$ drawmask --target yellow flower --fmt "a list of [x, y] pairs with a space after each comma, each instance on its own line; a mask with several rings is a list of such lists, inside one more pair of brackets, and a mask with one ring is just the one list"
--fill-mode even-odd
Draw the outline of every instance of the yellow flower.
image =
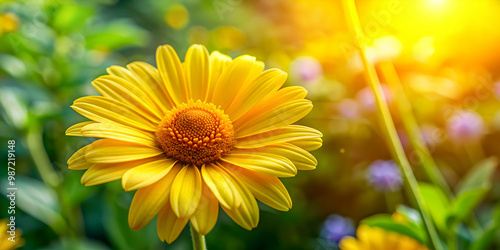
[[350, 236], [345, 237], [340, 241], [339, 246], [341, 250], [389, 250], [387, 249], [396, 250], [428, 250], [428, 248], [420, 243], [416, 240], [407, 236], [399, 234], [395, 232], [390, 232], [380, 228], [376, 227], [372, 227], [365, 225], [360, 225], [357, 230], [356, 235], [357, 239]]
[[182, 64], [171, 45], [164, 45], [157, 49], [157, 68], [143, 62], [130, 63], [126, 68], [115, 66], [108, 68], [109, 75], [98, 77], [92, 84], [103, 95], [84, 97], [76, 100], [71, 108], [91, 120], [74, 125], [66, 131], [66, 135], [102, 138], [76, 152], [68, 161], [69, 169], [86, 170], [81, 180], [86, 186], [95, 185], [120, 179], [125, 191], [137, 190], [132, 201], [129, 213], [129, 224], [132, 229], [138, 230], [144, 227], [158, 214], [157, 229], [160, 239], [169, 243], [174, 241], [188, 222], [202, 235], [209, 233], [216, 223], [219, 206], [239, 225], [250, 230], [258, 225], [259, 213], [256, 198], [275, 209], [286, 211], [291, 208], [292, 202], [286, 189], [278, 177], [294, 177], [298, 170], [310, 170], [315, 168], [317, 161], [309, 152], [320, 147], [322, 143], [322, 134], [314, 129], [293, 124], [312, 110], [312, 103], [304, 98], [307, 92], [301, 87], [282, 87], [288, 74], [276, 69], [263, 70], [265, 65], [253, 57], [246, 55], [233, 59], [216, 51], [210, 54], [203, 45], [194, 45], [190, 47]]
[[7, 224], [11, 223], [6, 219], [2, 219], [1, 221], [0, 219], [0, 249], [3, 250], [11, 250], [19, 248], [23, 246], [24, 244], [24, 239], [21, 238], [22, 234], [20, 230], [16, 229], [14, 230], [15, 234], [11, 234], [10, 231], [12, 231], [9, 225]]

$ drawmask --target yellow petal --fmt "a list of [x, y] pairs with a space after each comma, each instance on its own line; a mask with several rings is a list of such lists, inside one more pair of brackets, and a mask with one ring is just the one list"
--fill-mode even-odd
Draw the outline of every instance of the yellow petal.
[[146, 226], [158, 213], [169, 199], [171, 185], [175, 177], [182, 167], [181, 163], [177, 163], [166, 175], [158, 181], [146, 187], [137, 190], [131, 203], [128, 217], [129, 227], [135, 230], [139, 230]]
[[108, 139], [112, 139], [140, 144], [152, 147], [159, 147], [157, 142], [153, 133], [143, 131], [120, 125], [108, 123], [91, 123], [81, 129], [82, 136], [91, 137], [104, 138]]
[[85, 136], [81, 133], [81, 129], [85, 126], [90, 124], [97, 123], [93, 121], [88, 121], [84, 122], [78, 123], [68, 128], [65, 133], [68, 136]]
[[207, 185], [203, 183], [202, 193], [201, 197], [200, 202], [197, 209], [190, 219], [190, 221], [194, 228], [199, 234], [204, 235], [208, 234], [212, 230], [215, 225], [217, 221], [219, 208], [219, 203], [216, 196], [212, 193]]
[[210, 66], [208, 50], [202, 45], [192, 45], [188, 50], [185, 58], [186, 80], [188, 87], [190, 91], [190, 96], [193, 100], [197, 100], [206, 101], [209, 87]]
[[237, 119], [233, 119], [233, 126], [238, 127], [242, 124], [246, 122], [263, 113], [273, 109], [284, 103], [290, 102], [290, 101], [303, 99], [307, 95], [307, 91], [302, 87], [296, 86], [288, 87], [281, 89], [276, 92], [269, 94], [256, 104], [249, 110], [244, 115]]
[[252, 83], [251, 83], [249, 87], [244, 90], [240, 92], [239, 96], [234, 99], [234, 100], [227, 109], [226, 112], [232, 120], [236, 120], [249, 110], [256, 104], [266, 96], [277, 91], [284, 83], [286, 81], [287, 75], [286, 73], [280, 70], [276, 69], [271, 69], [261, 73]]
[[314, 156], [305, 150], [299, 147], [289, 143], [283, 143], [281, 144], [273, 145], [265, 147], [255, 149], [241, 150], [234, 150], [233, 153], [238, 153], [243, 152], [241, 153], [253, 152], [273, 154], [283, 156], [291, 160], [295, 167], [299, 170], [311, 170], [315, 169], [318, 163]]
[[133, 168], [148, 162], [151, 159], [144, 159], [140, 160], [116, 163], [99, 163], [95, 164], [86, 171], [83, 175], [80, 182], [86, 186], [96, 185], [116, 180], [121, 179], [124, 173]]
[[233, 164], [240, 167], [266, 174], [279, 177], [291, 177], [297, 175], [297, 170], [291, 161], [285, 157], [278, 155], [256, 152], [242, 152], [241, 151], [234, 153], [232, 152], [221, 158], [222, 161]]
[[160, 211], [158, 215], [157, 222], [157, 232], [159, 237], [161, 241], [165, 241], [170, 244], [178, 237], [188, 222], [189, 218], [180, 218], [176, 216], [172, 209], [168, 199], [166, 203]]
[[229, 164], [223, 165], [235, 176], [244, 183], [243, 185], [247, 186], [255, 197], [262, 202], [267, 205], [281, 211], [288, 211], [292, 206], [292, 201], [289, 194], [287, 190], [280, 180], [276, 177], [252, 171]]
[[221, 53], [217, 51], [213, 51], [210, 55], [210, 71], [211, 69], [210, 76], [210, 81], [207, 100], [211, 102], [212, 100], [214, 90], [217, 82], [222, 73], [227, 67], [227, 66], [231, 64], [232, 60], [229, 56], [222, 54]]
[[313, 106], [311, 101], [304, 99], [295, 100], [281, 105], [272, 110], [263, 113], [257, 116], [243, 124], [237, 127], [235, 133], [238, 138], [244, 137], [268, 131], [285, 126], [292, 124], [297, 121], [301, 119], [311, 111]]
[[264, 133], [238, 139], [235, 146], [236, 148], [247, 149], [257, 148], [266, 146], [288, 142], [292, 144], [294, 143], [294, 141], [307, 139], [318, 138], [322, 137], [321, 133], [315, 129], [304, 126], [296, 125], [290, 125], [285, 127]]
[[183, 102], [187, 102], [189, 98], [189, 90], [185, 80], [182, 68], [181, 63], [174, 49], [169, 45], [162, 45], [164, 46], [159, 46], [156, 53], [158, 70], [168, 93], [174, 102], [176, 104], [180, 104]]
[[123, 78], [111, 75], [105, 75], [96, 79], [92, 83], [96, 90], [104, 96], [115, 100], [124, 104], [148, 118], [150, 120], [159, 123], [163, 117], [163, 113], [154, 103], [146, 93], [135, 85], [124, 79]]
[[252, 68], [255, 62], [255, 58], [250, 56], [245, 55], [237, 58], [224, 70], [216, 83], [212, 99], [212, 102], [217, 105], [220, 105], [222, 110], [226, 109], [236, 96], [249, 75]]
[[197, 167], [193, 165], [185, 165], [182, 169], [178, 174], [175, 179], [172, 185], [170, 196], [170, 200], [172, 209], [177, 216], [177, 217], [184, 218], [184, 217], [189, 218], [195, 212], [200, 200], [202, 188], [202, 182], [201, 175]]
[[289, 142], [289, 143], [299, 147], [307, 151], [313, 151], [321, 147], [323, 142], [322, 138], [318, 137], [314, 138], [309, 138], [294, 140]]
[[139, 129], [149, 131], [156, 131], [157, 124], [149, 120], [131, 108], [119, 102], [109, 98], [101, 96], [89, 96], [77, 99], [71, 107], [80, 114], [92, 120], [105, 123], [110, 123], [133, 127]]
[[109, 163], [130, 161], [135, 160], [147, 158], [159, 155], [164, 152], [158, 148], [154, 148], [134, 143], [126, 142], [110, 139], [102, 139], [94, 142], [87, 147], [86, 153], [85, 157], [88, 162], [99, 163]]
[[89, 168], [94, 164], [89, 162], [85, 159], [85, 155], [87, 148], [91, 145], [86, 145], [88, 146], [83, 147], [76, 152], [71, 156], [67, 162], [68, 164], [68, 168], [72, 170], [84, 170]]
[[142, 165], [136, 167], [129, 170], [123, 175], [122, 180], [122, 186], [125, 191], [129, 191], [141, 188], [148, 186], [162, 178], [170, 171], [177, 161], [171, 158], [167, 158], [163, 155], [152, 159], [148, 162]]
[[147, 63], [141, 62], [134, 62], [127, 65], [127, 68], [134, 74], [137, 79], [140, 79], [138, 83], [151, 98], [155, 102], [159, 108], [161, 108], [164, 114], [170, 110], [175, 106], [161, 78], [157, 69], [153, 66]]
[[227, 172], [217, 165], [212, 163], [208, 163], [202, 166], [202, 175], [204, 181], [213, 193], [217, 198], [220, 203], [229, 208], [233, 208], [239, 206], [241, 203], [241, 195], [237, 190], [234, 181]]
[[235, 176], [228, 172], [233, 179], [235, 184], [236, 190], [242, 198], [242, 203], [238, 206], [233, 208], [229, 208], [222, 205], [223, 210], [239, 225], [245, 229], [250, 230], [256, 227], [258, 223], [259, 219], [259, 209], [256, 201], [254, 197], [246, 185], [245, 185], [238, 180]]

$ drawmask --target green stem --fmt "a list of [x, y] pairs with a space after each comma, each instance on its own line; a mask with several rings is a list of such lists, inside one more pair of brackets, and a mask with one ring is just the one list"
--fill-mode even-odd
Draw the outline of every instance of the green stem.
[[411, 105], [403, 89], [399, 78], [393, 64], [390, 62], [381, 62], [379, 65], [383, 75], [387, 83], [394, 92], [396, 105], [402, 119], [403, 125], [408, 135], [410, 142], [426, 173], [431, 182], [445, 192], [449, 199], [453, 198], [453, 192], [440, 171], [430, 152], [426, 146], [418, 125], [417, 121], [413, 113]]
[[431, 245], [437, 250], [442, 250], [443, 248], [435, 228], [424, 206], [421, 193], [419, 189], [417, 181], [413, 173], [398, 136], [388, 107], [374, 66], [368, 60], [366, 54], [366, 45], [363, 41], [363, 35], [358, 17], [354, 0], [343, 0], [343, 5], [346, 16], [346, 20], [352, 27], [354, 38], [365, 68], [365, 72], [369, 82], [375, 94], [378, 110], [378, 114], [389, 148], [394, 159], [401, 168], [409, 187], [412, 195], [421, 213], [426, 230], [429, 236]]
[[59, 177], [55, 171], [43, 145], [42, 134], [41, 130], [38, 125], [33, 125], [29, 130], [26, 136], [26, 143], [29, 150], [30, 154], [39, 173], [43, 182], [51, 188], [55, 189], [59, 186], [60, 181]]
[[205, 250], [207, 249], [205, 240], [205, 236], [198, 233], [194, 228], [190, 222], [190, 228], [193, 244], [193, 249], [196, 250]]

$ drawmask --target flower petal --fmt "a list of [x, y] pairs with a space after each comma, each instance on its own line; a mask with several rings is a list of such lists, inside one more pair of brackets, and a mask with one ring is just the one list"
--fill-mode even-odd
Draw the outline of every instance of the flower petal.
[[234, 99], [249, 76], [252, 68], [255, 62], [255, 58], [247, 55], [236, 58], [225, 70], [224, 70], [216, 83], [212, 99], [212, 102], [217, 105], [220, 105], [222, 110], [225, 110]]
[[292, 124], [297, 121], [301, 119], [311, 111], [313, 106], [311, 101], [304, 99], [300, 99], [285, 103], [273, 109], [263, 113], [257, 116], [243, 124], [237, 127], [235, 133], [237, 136], [239, 138], [256, 134], [268, 131], [285, 126]]
[[232, 60], [229, 56], [223, 54], [217, 51], [213, 51], [210, 55], [210, 80], [207, 101], [212, 101], [213, 93], [217, 82], [222, 73], [227, 67], [227, 66], [231, 64]]
[[283, 156], [289, 159], [294, 165], [298, 170], [311, 170], [315, 169], [318, 163], [314, 156], [305, 150], [299, 147], [289, 143], [283, 143], [281, 144], [274, 145], [253, 149], [242, 150], [240, 149], [234, 150], [233, 153], [246, 153], [248, 152], [273, 154]]
[[228, 172], [233, 180], [235, 184], [236, 190], [242, 198], [242, 203], [238, 206], [233, 208], [229, 208], [222, 205], [223, 210], [239, 225], [245, 229], [250, 230], [256, 227], [258, 223], [259, 219], [259, 210], [258, 205], [255, 198], [247, 187], [239, 180], [235, 176]]
[[287, 87], [279, 90], [264, 97], [261, 101], [256, 104], [249, 110], [244, 115], [237, 119], [233, 119], [233, 126], [238, 127], [243, 124], [250, 120], [259, 115], [275, 108], [284, 103], [290, 102], [294, 100], [298, 100], [303, 99], [307, 95], [307, 91], [302, 87], [296, 86], [291, 87]]
[[121, 179], [124, 173], [133, 168], [148, 162], [151, 159], [143, 159], [141, 160], [124, 162], [116, 163], [99, 163], [95, 164], [86, 171], [83, 175], [80, 182], [86, 186], [91, 186], [113, 181]]
[[270, 69], [262, 73], [252, 82], [248, 88], [240, 92], [239, 96], [235, 98], [228, 108], [227, 107], [226, 113], [230, 116], [231, 120], [236, 120], [244, 114], [267, 95], [276, 92], [284, 83], [286, 81], [287, 75], [286, 73], [280, 70], [276, 69]]
[[283, 211], [288, 211], [292, 206], [292, 201], [289, 194], [287, 190], [281, 181], [276, 177], [252, 171], [229, 164], [224, 164], [227, 170], [229, 171], [245, 184], [256, 198], [265, 204], [278, 210]]
[[154, 218], [169, 199], [171, 185], [177, 174], [182, 168], [182, 164], [176, 163], [172, 168], [165, 176], [158, 181], [146, 187], [137, 190], [131, 203], [128, 217], [129, 227], [135, 230], [139, 230], [146, 226]]
[[210, 67], [209, 56], [207, 49], [202, 45], [192, 45], [188, 50], [185, 57], [186, 80], [188, 87], [190, 91], [190, 96], [193, 100], [197, 100], [206, 101], [209, 88]]
[[321, 133], [315, 129], [304, 126], [296, 125], [290, 125], [285, 127], [274, 130], [268, 132], [247, 137], [238, 139], [235, 147], [242, 149], [249, 149], [256, 148], [278, 144], [288, 142], [292, 144], [298, 140], [308, 140], [322, 137]]
[[195, 229], [199, 234], [204, 235], [208, 234], [213, 228], [217, 222], [219, 207], [219, 203], [216, 196], [211, 192], [209, 187], [203, 182], [202, 195], [198, 207], [196, 211], [192, 216], [190, 220], [191, 223]]
[[185, 165], [180, 171], [176, 177], [172, 185], [170, 196], [170, 200], [172, 209], [177, 216], [181, 218], [189, 218], [195, 212], [200, 200], [202, 188], [202, 182], [201, 175], [197, 167], [193, 165]]
[[66, 130], [65, 133], [68, 136], [85, 136], [81, 133], [81, 129], [85, 126], [90, 124], [97, 123], [93, 121], [87, 121], [85, 122], [81, 122], [73, 125]]
[[162, 110], [164, 114], [173, 108], [175, 105], [167, 91], [166, 87], [163, 82], [157, 69], [153, 66], [147, 63], [141, 62], [134, 62], [127, 65], [127, 68], [140, 80], [136, 84], [141, 84], [140, 86]]
[[68, 164], [68, 169], [75, 170], [84, 170], [90, 168], [90, 167], [95, 164], [88, 162], [85, 158], [86, 150], [91, 145], [86, 145], [88, 146], [83, 147], [76, 152], [71, 156], [67, 162]]
[[163, 117], [163, 113], [154, 103], [146, 93], [140, 88], [126, 80], [120, 77], [109, 75], [104, 75], [93, 81], [92, 84], [96, 90], [104, 96], [115, 100], [124, 104], [138, 112], [146, 117], [150, 120], [159, 123]]
[[159, 155], [164, 152], [158, 148], [154, 148], [134, 143], [126, 142], [110, 139], [102, 139], [94, 142], [87, 147], [86, 153], [85, 157], [88, 162], [99, 163], [109, 163], [130, 161], [135, 160], [147, 158]]
[[180, 218], [176, 216], [171, 207], [169, 200], [168, 199], [166, 203], [160, 211], [158, 215], [157, 222], [157, 232], [159, 237], [161, 241], [165, 241], [170, 244], [178, 237], [188, 222], [189, 218]]
[[119, 102], [109, 98], [101, 96], [89, 96], [77, 99], [71, 107], [77, 112], [86, 117], [92, 120], [105, 123], [110, 123], [133, 127], [139, 129], [149, 131], [155, 131], [157, 124], [150, 120], [144, 117], [136, 111], [125, 105]]
[[174, 49], [169, 45], [164, 45], [158, 47], [156, 54], [157, 60], [157, 64], [160, 75], [168, 94], [169, 94], [175, 104], [180, 104], [189, 100], [189, 90], [185, 80], [182, 68], [181, 63]]
[[289, 142], [289, 143], [299, 147], [307, 151], [313, 151], [321, 147], [323, 142], [322, 138], [318, 137], [314, 138], [309, 138], [294, 140]]
[[125, 191], [129, 191], [137, 189], [146, 187], [157, 181], [165, 176], [173, 167], [177, 161], [171, 158], [167, 158], [163, 155], [153, 158], [148, 162], [136, 167], [129, 170], [123, 175], [122, 180], [122, 186]]
[[291, 161], [285, 157], [278, 155], [257, 152], [253, 151], [254, 152], [242, 152], [230, 153], [221, 158], [222, 161], [233, 164], [237, 166], [262, 173], [271, 175], [279, 177], [291, 177], [297, 175], [297, 170]]
[[233, 179], [222, 168], [215, 164], [211, 163], [208, 163], [202, 166], [202, 175], [204, 181], [213, 193], [217, 198], [220, 203], [229, 208], [233, 208], [239, 206], [241, 203], [241, 196], [237, 189]]
[[136, 143], [148, 146], [158, 148], [159, 146], [155, 138], [153, 133], [143, 131], [120, 125], [108, 123], [91, 123], [81, 129], [82, 135], [88, 137], [92, 137], [112, 139], [129, 142]]

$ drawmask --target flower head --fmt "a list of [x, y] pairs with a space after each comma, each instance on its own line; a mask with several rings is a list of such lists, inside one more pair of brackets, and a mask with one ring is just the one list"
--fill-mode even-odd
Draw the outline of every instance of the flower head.
[[449, 139], [455, 143], [462, 144], [478, 140], [481, 138], [484, 132], [484, 122], [481, 116], [477, 113], [471, 110], [464, 110], [456, 112], [453, 116], [448, 119], [447, 124], [447, 132]]
[[339, 215], [333, 214], [335, 215], [330, 215], [324, 223], [321, 232], [321, 236], [331, 243], [338, 243], [343, 237], [348, 236], [355, 236], [355, 228], [353, 223], [351, 219], [345, 218]]
[[386, 161], [378, 160], [370, 165], [367, 171], [366, 176], [368, 183], [377, 190], [383, 192], [387, 192], [394, 191], [398, 190], [401, 186], [403, 182], [401, 172], [397, 165], [391, 160]]
[[197, 232], [204, 235], [211, 231], [217, 220], [219, 205], [239, 225], [249, 230], [257, 226], [259, 219], [259, 211], [256, 199], [276, 209], [286, 211], [292, 207], [290, 196], [278, 177], [290, 177], [296, 175], [297, 171], [314, 169], [318, 162], [309, 152], [318, 148], [322, 145], [321, 133], [311, 128], [292, 124], [306, 115], [312, 108], [311, 101], [304, 99], [306, 92], [302, 87], [282, 87], [288, 75], [277, 69], [264, 70], [264, 64], [247, 55], [233, 59], [218, 52], [209, 53], [204, 46], [194, 45], [190, 47], [182, 64], [172, 47], [167, 45], [157, 48], [157, 68], [142, 62], [130, 63], [126, 68], [115, 66], [108, 68], [108, 75], [97, 78], [92, 84], [103, 95], [83, 97], [75, 101], [71, 108], [91, 120], [74, 125], [66, 131], [66, 135], [103, 138], [77, 151], [68, 161], [69, 168], [75, 170], [86, 170], [81, 180], [87, 187], [120, 179], [125, 191], [137, 190], [131, 204], [128, 220], [131, 228], [137, 230], [141, 229], [157, 216], [157, 229], [160, 239], [169, 243], [175, 240], [189, 221]]
[[357, 230], [356, 234], [356, 238], [349, 236], [344, 237], [340, 242], [339, 246], [341, 250], [367, 250], [390, 249], [402, 249], [423, 250], [427, 250], [427, 247], [416, 240], [407, 236], [399, 234], [395, 232], [390, 232], [383, 229], [382, 228], [372, 227], [365, 225], [360, 225]]
[[[23, 246], [25, 241], [21, 238], [22, 234], [20, 230], [15, 228], [11, 226], [9, 221], [7, 219], [3, 219], [1, 220], [0, 221], [0, 249], [5, 250], [13, 250], [19, 248]], [[13, 233], [11, 235], [11, 232], [15, 232]], [[12, 240], [8, 239], [11, 238]]]

